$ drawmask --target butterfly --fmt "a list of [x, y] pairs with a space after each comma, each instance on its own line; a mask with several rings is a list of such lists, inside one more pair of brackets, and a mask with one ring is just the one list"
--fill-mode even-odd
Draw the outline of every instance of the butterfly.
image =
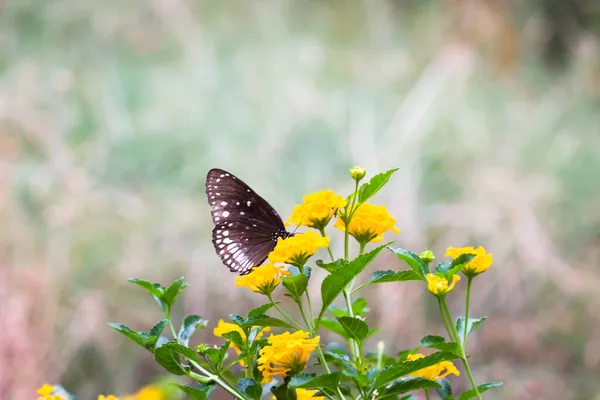
[[261, 197], [242, 181], [231, 173], [220, 169], [212, 169], [207, 173], [206, 186], [206, 192], [214, 225], [212, 233], [212, 240], [215, 250], [222, 261], [231, 271], [243, 275], [249, 273], [253, 268], [262, 264], [266, 259], [269, 253], [275, 248], [278, 238], [284, 239], [294, 234], [287, 231], [281, 218], [269, 203]]

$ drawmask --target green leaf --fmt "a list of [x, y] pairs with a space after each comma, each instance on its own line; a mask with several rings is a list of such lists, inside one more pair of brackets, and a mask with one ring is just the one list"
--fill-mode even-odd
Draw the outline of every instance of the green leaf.
[[[480, 394], [485, 392], [491, 389], [502, 386], [504, 384], [501, 382], [488, 382], [477, 386], [478, 389]], [[474, 388], [463, 393], [459, 396], [459, 400], [467, 400], [476, 397], [476, 394]]]
[[170, 384], [177, 387], [185, 393], [186, 393], [190, 400], [207, 400], [215, 386], [214, 384], [208, 385], [204, 385], [208, 388], [204, 389], [199, 389], [189, 386], [179, 384], [175, 383]]
[[448, 379], [444, 378], [438, 381], [438, 382], [441, 386], [442, 387], [436, 389], [436, 391], [441, 399], [442, 400], [454, 400], [454, 397], [452, 391], [451, 385]]
[[163, 289], [159, 284], [155, 283], [154, 284], [144, 280], [136, 278], [129, 278], [128, 281], [138, 285], [142, 287], [148, 291], [151, 295], [157, 298], [161, 298], [162, 297]]
[[348, 261], [344, 259], [339, 259], [333, 262], [327, 263], [326, 263], [322, 260], [318, 260], [316, 261], [316, 265], [325, 270], [331, 273], [332, 273], [339, 270], [344, 268], [348, 265]]
[[152, 327], [150, 331], [150, 335], [152, 336], [159, 337], [162, 332], [164, 328], [168, 323], [168, 319], [167, 321], [166, 319], [159, 322]]
[[[153, 352], [157, 342], [164, 328], [167, 325], [168, 321], [166, 319], [159, 322], [152, 327], [150, 332], [146, 338], [146, 342], [144, 347], [150, 351]], [[144, 337], [145, 331], [144, 333], [140, 332]]]
[[262, 386], [258, 383], [252, 379], [248, 378], [242, 378], [237, 382], [237, 386], [238, 390], [247, 396], [248, 398], [256, 400], [260, 400], [262, 393]]
[[435, 270], [436, 272], [440, 272], [444, 274], [444, 276], [449, 272], [452, 267], [452, 261], [450, 260], [442, 260], [436, 265]]
[[[471, 334], [475, 329], [488, 318], [484, 316], [479, 318], [469, 318], [467, 326], [467, 336]], [[461, 342], [464, 335], [465, 323], [465, 317], [458, 317], [456, 323], [456, 328], [459, 335]]]
[[400, 400], [418, 400], [418, 398], [414, 395], [411, 394], [411, 395], [404, 396], [399, 399]]
[[288, 291], [291, 296], [296, 302], [296, 303], [300, 303], [302, 298], [303, 293], [306, 291], [311, 274], [311, 268], [307, 266], [304, 269], [304, 273], [302, 273], [295, 267], [289, 269], [294, 269], [298, 272], [289, 276], [284, 277], [280, 278], [284, 286]]
[[244, 342], [245, 342], [240, 333], [236, 331], [232, 331], [228, 332], [221, 335], [225, 338], [228, 339], [233, 343], [239, 348], [244, 348]]
[[141, 334], [132, 330], [128, 327], [122, 324], [114, 323], [108, 323], [109, 326], [121, 333], [134, 342], [140, 345], [140, 346], [145, 347], [145, 340]]
[[368, 281], [356, 288], [353, 292], [363, 288], [369, 285], [380, 283], [390, 282], [407, 281], [422, 280], [420, 273], [410, 270], [396, 271], [388, 270], [384, 271], [377, 271], [373, 273]]
[[459, 358], [461, 354], [461, 348], [457, 343], [451, 342], [446, 342], [444, 337], [432, 335], [427, 335], [421, 339], [421, 346], [428, 348], [433, 348], [445, 352], [453, 353]]
[[363, 203], [375, 195], [389, 180], [391, 176], [399, 168], [394, 168], [396, 169], [391, 169], [383, 173], [378, 174], [372, 177], [369, 182], [364, 184], [359, 188], [358, 199], [359, 204]]
[[354, 377], [359, 376], [358, 372], [348, 356], [344, 354], [328, 351], [325, 355], [326, 361], [331, 361], [342, 368], [342, 373], [347, 376]]
[[179, 341], [183, 344], [187, 346], [190, 338], [196, 331], [197, 329], [206, 327], [209, 321], [204, 319], [201, 316], [192, 314], [185, 317], [180, 328], [178, 335]]
[[327, 389], [336, 390], [340, 383], [341, 373], [336, 371], [332, 373], [315, 376], [306, 373], [294, 376], [290, 382], [289, 386], [293, 388], [314, 389]]
[[429, 266], [416, 254], [406, 249], [389, 247], [387, 248], [394, 253], [398, 258], [406, 263], [415, 273], [419, 275], [420, 280], [426, 281], [425, 277], [429, 272]]
[[297, 397], [295, 389], [291, 389], [289, 388], [287, 383], [284, 383], [283, 385], [271, 387], [271, 391], [274, 395], [276, 398], [276, 400], [297, 400]]
[[180, 355], [195, 362], [200, 363], [200, 361], [193, 350], [180, 344], [176, 341], [170, 341], [155, 349], [154, 354], [155, 361], [169, 372], [176, 375], [185, 375], [189, 369], [189, 366], [180, 364]]
[[319, 315], [320, 319], [327, 309], [339, 294], [340, 295], [345, 287], [371, 263], [383, 248], [387, 246], [387, 243], [374, 249], [369, 252], [359, 256], [350, 262], [342, 269], [333, 272], [323, 280], [321, 287], [322, 303], [322, 309]]
[[380, 394], [378, 398], [380, 399], [405, 393], [410, 391], [419, 390], [423, 390], [435, 388], [439, 388], [441, 385], [434, 381], [418, 377], [406, 377], [397, 380], [393, 382], [383, 390]]
[[233, 323], [241, 327], [243, 326], [246, 320], [244, 318], [237, 314], [229, 314], [229, 318], [231, 319]]
[[[268, 303], [253, 309], [248, 312], [248, 318], [251, 318], [259, 316], [264, 314], [265, 313], [275, 305], [271, 303]], [[281, 302], [277, 301], [276, 303], [277, 305]]]
[[165, 289], [161, 300], [165, 303], [169, 310], [171, 309], [173, 304], [176, 298], [181, 291], [188, 287], [188, 285], [184, 283], [184, 278], [180, 277], [173, 282], [170, 286]]
[[452, 265], [451, 269], [446, 273], [446, 279], [450, 279], [456, 274], [462, 271], [469, 263], [476, 256], [473, 254], [463, 254], [453, 260], [451, 265]]
[[319, 325], [323, 328], [335, 333], [341, 336], [341, 337], [348, 338], [345, 330], [342, 326], [337, 320], [323, 319], [322, 318]]
[[274, 327], [290, 329], [296, 329], [286, 322], [282, 320], [272, 317], [265, 315], [261, 315], [256, 317], [250, 318], [244, 321], [240, 326], [243, 328], [248, 328], [256, 326], [270, 327]]
[[337, 319], [340, 324], [346, 332], [349, 337], [359, 342], [361, 342], [366, 338], [369, 333], [369, 327], [361, 318], [345, 316], [337, 318]]
[[434, 365], [443, 361], [453, 360], [458, 358], [454, 353], [438, 352], [413, 361], [405, 361], [390, 366], [382, 370], [376, 380], [375, 385], [376, 389], [381, 387], [401, 377], [424, 368]]
[[[207, 358], [219, 369], [220, 369], [223, 362], [227, 357], [227, 351], [231, 343], [231, 340], [227, 340], [221, 347], [213, 348], [215, 347], [206, 349], [205, 356]], [[223, 334], [226, 335], [228, 334]]]

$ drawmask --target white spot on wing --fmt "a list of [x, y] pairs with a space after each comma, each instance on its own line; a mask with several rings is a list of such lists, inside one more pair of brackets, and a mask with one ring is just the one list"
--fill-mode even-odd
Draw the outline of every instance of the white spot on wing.
[[222, 216], [226, 218], [228, 217], [230, 213], [227, 211], [223, 211]]
[[221, 204], [221, 206], [226, 206], [228, 203], [225, 201], [223, 201], [219, 204]]
[[248, 207], [250, 207], [252, 203], [251, 201], [247, 201], [246, 203]]

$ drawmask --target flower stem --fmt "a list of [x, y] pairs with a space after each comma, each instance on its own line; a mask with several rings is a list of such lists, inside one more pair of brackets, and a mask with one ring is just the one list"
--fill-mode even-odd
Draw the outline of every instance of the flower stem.
[[191, 360], [188, 360], [191, 364], [203, 374], [206, 376], [202, 377], [198, 375], [191, 372], [190, 371], [187, 375], [194, 380], [201, 381], [205, 378], [212, 380], [215, 382], [225, 390], [235, 397], [241, 400], [246, 400], [246, 398], [233, 387], [228, 384], [219, 374], [213, 374], [211, 373], [199, 364]]
[[424, 390], [425, 395], [425, 399], [428, 400], [430, 400], [430, 397], [427, 389]]
[[271, 303], [276, 309], [287, 321], [289, 323], [299, 330], [304, 330], [304, 329], [301, 325], [297, 323], [286, 314], [278, 305], [273, 299], [271, 295], [269, 293], [268, 297]]
[[450, 311], [445, 301], [446, 300], [441, 299], [440, 302], [443, 307], [444, 313], [446, 314], [446, 318], [450, 321], [451, 332], [449, 331], [448, 333], [453, 335], [455, 339], [453, 339], [458, 345], [460, 349], [461, 356], [466, 372], [468, 376], [473, 389], [478, 399], [479, 400], [483, 400], [474, 379], [468, 363], [467, 357], [465, 351], [464, 344], [461, 343], [459, 339], [459, 335], [455, 326], [452, 322], [452, 319]]
[[[330, 243], [327, 248], [328, 252], [332, 262], [336, 261], [332, 251]], [[326, 237], [325, 229], [324, 228], [320, 228], [319, 230], [321, 234], [322, 237]]]
[[472, 279], [473, 279], [470, 275], [468, 278], [466, 293], [465, 317], [462, 345], [465, 350], [466, 350], [467, 331], [468, 330], [469, 318], [469, 312], [470, 298]]
[[455, 341], [455, 339], [452, 334], [452, 332], [449, 325], [444, 308], [444, 300], [438, 297], [438, 303], [441, 316], [446, 330], [449, 336], [450, 341]]

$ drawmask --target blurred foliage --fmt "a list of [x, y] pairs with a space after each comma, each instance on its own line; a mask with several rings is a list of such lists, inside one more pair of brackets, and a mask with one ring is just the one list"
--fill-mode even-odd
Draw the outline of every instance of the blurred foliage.
[[[187, 0], [114, 1], [23, 0], [3, 3], [0, 21], [0, 289], [3, 317], [8, 318], [0, 365], [11, 365], [34, 353], [19, 372], [1, 370], [0, 398], [27, 399], [43, 381], [60, 382], [83, 399], [100, 392], [128, 393], [148, 383], [157, 372], [150, 360], [108, 329], [108, 320], [133, 320], [135, 329], [147, 329], [157, 315], [148, 315], [151, 304], [125, 284], [131, 275], [164, 283], [184, 273], [192, 285], [186, 298], [186, 311], [198, 313], [215, 323], [224, 314], [218, 303], [238, 301], [241, 313], [257, 301], [233, 289], [233, 277], [220, 265], [210, 243], [211, 224], [204, 194], [204, 175], [213, 166], [229, 169], [254, 187], [286, 217], [303, 194], [326, 187], [347, 192], [346, 170], [356, 163], [373, 170], [401, 167], [387, 194], [380, 199], [398, 219], [398, 242], [415, 249], [429, 247], [439, 254], [445, 247], [484, 243], [497, 260], [488, 291], [477, 293], [475, 311], [493, 310], [472, 351], [477, 373], [507, 382], [502, 398], [587, 399], [600, 395], [595, 377], [600, 370], [600, 321], [597, 316], [600, 252], [600, 65], [597, 6], [594, 1], [487, 2], [482, 0], [422, 1], [310, 1], [216, 2]], [[380, 318], [385, 329], [380, 336], [398, 349], [412, 346], [423, 329], [407, 330], [405, 324], [423, 314], [414, 292], [372, 289], [372, 318]], [[556, 40], [560, 40], [560, 70], [547, 61]], [[125, 300], [139, 313], [127, 316], [117, 305]]]

